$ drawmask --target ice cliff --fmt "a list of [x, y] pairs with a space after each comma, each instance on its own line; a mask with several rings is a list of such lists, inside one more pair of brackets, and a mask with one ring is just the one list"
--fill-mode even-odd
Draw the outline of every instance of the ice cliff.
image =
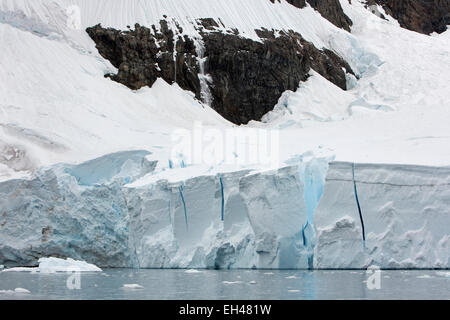
[[[314, 218], [317, 236], [315, 251], [315, 268], [365, 268], [371, 265], [387, 268], [450, 268], [450, 229], [448, 225], [450, 221], [450, 167], [433, 167], [398, 165], [368, 164], [354, 164], [354, 178], [352, 164], [335, 162], [331, 164], [326, 180], [325, 189]], [[361, 208], [360, 218], [356, 199], [356, 194]], [[366, 229], [363, 236], [362, 223]]]
[[[55, 256], [84, 260], [102, 267], [173, 268], [362, 268], [375, 265], [385, 268], [448, 268], [450, 264], [449, 202], [450, 196], [450, 168], [391, 165], [372, 165], [331, 162], [322, 159], [302, 160], [275, 170], [260, 172], [245, 170], [218, 174], [214, 172], [184, 179], [164, 179], [162, 172], [155, 171], [156, 164], [146, 151], [131, 151], [112, 154], [74, 166], [61, 164], [40, 170], [31, 180], [10, 180], [0, 184], [0, 263], [9, 266], [34, 266], [40, 257]], [[188, 170], [183, 167], [168, 170]], [[357, 197], [360, 205], [361, 216], [356, 201]], [[362, 222], [366, 227], [363, 235]]]

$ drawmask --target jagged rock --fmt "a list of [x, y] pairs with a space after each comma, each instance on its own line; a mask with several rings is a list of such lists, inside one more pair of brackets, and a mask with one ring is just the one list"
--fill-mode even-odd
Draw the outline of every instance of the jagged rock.
[[[203, 69], [209, 76], [208, 90], [212, 99], [211, 106], [225, 118], [237, 124], [245, 124], [252, 120], [260, 120], [262, 116], [273, 109], [284, 91], [297, 89], [300, 82], [307, 79], [311, 68], [341, 88], [346, 90], [346, 81], [344, 69], [348, 72], [353, 73], [349, 65], [342, 59], [330, 50], [319, 50], [312, 44], [303, 39], [301, 35], [292, 31], [280, 31], [276, 37], [274, 30], [255, 30], [262, 41], [256, 41], [241, 37], [233, 32], [228, 33], [216, 30], [219, 24], [212, 19], [200, 19], [198, 28], [201, 39], [194, 40], [182, 34], [182, 30], [170, 30], [165, 20], [161, 20], [159, 30], [154, 26], [150, 29], [136, 24], [135, 30], [121, 31], [109, 28], [104, 28], [99, 25], [87, 29], [88, 33], [95, 42], [100, 54], [118, 68], [118, 75], [108, 75], [113, 80], [121, 83], [132, 89], [138, 89], [144, 86], [152, 86], [159, 76], [169, 83], [177, 82], [180, 87], [193, 92], [198, 99], [205, 99], [198, 73]], [[199, 41], [204, 43], [203, 57], [207, 58], [204, 68], [200, 68], [197, 46]]]
[[[161, 19], [159, 31], [154, 25], [151, 29], [135, 24], [135, 30], [122, 31], [111, 28], [103, 28], [100, 24], [86, 29], [87, 33], [95, 42], [100, 54], [118, 69], [118, 75], [106, 75], [113, 80], [123, 84], [134, 90], [147, 86], [151, 87], [157, 78], [162, 78], [169, 83], [177, 82], [181, 88], [194, 92], [199, 99], [200, 95], [200, 83], [198, 77], [198, 64], [196, 58], [195, 46], [192, 39], [179, 35], [174, 36], [174, 31], [168, 27], [167, 21]], [[183, 32], [179, 27], [178, 33]]]
[[[353, 23], [350, 18], [346, 16], [340, 4], [339, 0], [286, 0], [291, 4], [299, 8], [304, 8], [306, 5], [306, 1], [324, 17], [338, 27], [349, 31]], [[273, 2], [276, 0], [271, 0], [269, 1]]]
[[321, 13], [321, 15], [331, 22], [335, 25], [348, 31], [350, 31], [350, 28], [353, 24], [350, 18], [346, 16], [340, 4], [339, 0], [308, 0], [308, 3], [314, 8]]
[[229, 120], [237, 124], [245, 124], [252, 120], [260, 120], [264, 114], [272, 110], [283, 92], [287, 90], [295, 91], [298, 87], [300, 81], [306, 81], [311, 68], [341, 88], [346, 89], [345, 73], [342, 68], [352, 72], [347, 63], [335, 54], [328, 50], [320, 51], [312, 44], [304, 40], [297, 32], [282, 32], [276, 38], [273, 31], [261, 30], [257, 34], [263, 39], [263, 43], [229, 34], [218, 32], [212, 32], [205, 35], [204, 39], [208, 61], [207, 72], [211, 75], [213, 82], [211, 89], [213, 100], [212, 107]]
[[410, 30], [426, 34], [429, 34], [433, 32], [441, 33], [445, 31], [450, 23], [450, 1], [446, 0], [371, 0], [367, 1], [368, 5], [378, 4], [382, 6], [386, 12], [397, 20], [401, 26]]

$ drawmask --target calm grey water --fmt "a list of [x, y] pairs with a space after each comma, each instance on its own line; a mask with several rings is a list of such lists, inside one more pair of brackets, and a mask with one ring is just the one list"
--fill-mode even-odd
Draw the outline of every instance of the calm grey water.
[[[100, 273], [81, 273], [80, 290], [68, 290], [67, 281], [69, 275], [65, 273], [47, 274], [16, 272], [0, 272], [0, 299], [178, 299], [317, 299], [450, 299], [450, 271], [381, 271], [380, 289], [369, 290], [367, 286], [367, 275], [365, 271], [297, 271], [239, 270], [225, 271], [207, 270], [196, 273], [188, 273], [184, 270], [151, 270], [107, 269]], [[7, 291], [20, 287], [29, 290], [31, 294], [13, 293]], [[144, 289], [123, 289], [123, 284], [140, 284]]]

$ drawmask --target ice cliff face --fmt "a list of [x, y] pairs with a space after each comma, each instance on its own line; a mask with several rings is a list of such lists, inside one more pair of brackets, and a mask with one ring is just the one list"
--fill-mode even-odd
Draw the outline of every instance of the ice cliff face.
[[301, 225], [305, 223], [305, 208], [302, 199], [302, 185], [296, 167], [287, 167], [271, 172], [253, 174], [245, 171], [219, 175], [197, 177], [181, 182], [170, 183], [166, 181], [159, 181], [154, 184], [135, 187], [129, 186], [124, 189], [130, 211], [130, 241], [136, 250], [136, 264], [140, 267], [184, 267], [207, 268], [288, 268], [307, 267], [307, 256], [303, 257], [304, 250], [300, 235]]
[[[450, 170], [445, 168], [381, 165], [356, 165], [332, 162], [327, 175], [328, 162], [323, 159], [304, 161], [275, 170], [263, 172], [242, 171], [199, 176], [180, 181], [159, 179], [153, 162], [146, 159], [148, 152], [136, 151], [109, 155], [76, 166], [60, 165], [40, 171], [32, 180], [12, 180], [0, 184], [0, 263], [9, 266], [35, 265], [39, 258], [48, 256], [67, 257], [84, 260], [102, 267], [171, 268], [363, 268], [374, 264], [384, 268], [448, 268], [450, 264], [449, 204], [450, 194]], [[356, 199], [360, 206], [360, 215]]]
[[[372, 264], [384, 268], [448, 268], [450, 264], [450, 230], [448, 226], [450, 215], [450, 169], [446, 168], [394, 165], [368, 165], [360, 164], [354, 165], [347, 163], [332, 163], [327, 177], [323, 196], [315, 213], [316, 241], [314, 267], [319, 268], [365, 268]], [[359, 215], [358, 202], [361, 210], [361, 216]]]
[[264, 173], [235, 172], [219, 175], [201, 176], [178, 182], [159, 180], [153, 183], [132, 183], [144, 174], [152, 174], [154, 163], [145, 159], [147, 153], [139, 151], [113, 154], [76, 166], [60, 165], [41, 171], [33, 180], [11, 180], [0, 185], [1, 203], [0, 262], [6, 266], [23, 265], [35, 265], [40, 257], [51, 256], [81, 259], [106, 267], [172, 268], [177, 267], [224, 268], [307, 268], [311, 250], [302, 242], [301, 229], [306, 223], [306, 211], [302, 196], [303, 190], [296, 165]]
[[101, 265], [123, 267], [128, 266], [133, 253], [128, 250], [128, 213], [126, 201], [121, 190], [121, 186], [153, 170], [155, 163], [145, 160], [144, 156], [150, 153], [143, 151], [123, 152], [105, 156], [76, 166], [60, 165], [40, 170], [32, 180], [10, 180], [0, 185], [0, 210], [1, 214], [0, 233], [0, 259], [6, 265], [35, 265], [39, 258], [48, 256], [63, 257], [84, 257]]

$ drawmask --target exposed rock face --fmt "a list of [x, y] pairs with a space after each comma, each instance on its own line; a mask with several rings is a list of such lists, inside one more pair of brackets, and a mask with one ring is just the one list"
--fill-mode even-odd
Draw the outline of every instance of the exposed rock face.
[[[324, 17], [338, 27], [346, 30], [350, 32], [350, 27], [352, 23], [351, 19], [347, 16], [345, 14], [340, 4], [339, 0], [286, 0], [291, 4], [299, 8], [304, 8], [306, 5], [306, 1]], [[277, 0], [271, 0], [273, 2]]]
[[[95, 42], [101, 55], [119, 69], [118, 75], [108, 75], [113, 80], [121, 83], [132, 89], [138, 89], [144, 86], [152, 86], [159, 76], [169, 83], [177, 82], [180, 87], [195, 93], [196, 97], [208, 103], [225, 118], [237, 124], [245, 124], [252, 120], [260, 120], [264, 114], [271, 111], [284, 91], [297, 89], [300, 81], [306, 81], [311, 68], [341, 88], [346, 89], [345, 71], [352, 73], [351, 69], [345, 61], [329, 50], [319, 50], [312, 44], [303, 39], [300, 34], [293, 32], [279, 32], [276, 37], [274, 31], [256, 30], [261, 42], [241, 37], [233, 32], [225, 32], [214, 30], [219, 24], [212, 19], [203, 19], [198, 21], [199, 39], [192, 39], [182, 33], [181, 27], [174, 31], [169, 29], [166, 21], [160, 21], [160, 31], [154, 25], [151, 29], [136, 25], [135, 30], [121, 31], [109, 28], [104, 28], [99, 25], [87, 29], [88, 33]], [[211, 99], [205, 99], [205, 85]], [[198, 79], [203, 78], [208, 74], [207, 84]], [[200, 67], [199, 58], [205, 61]]]
[[441, 33], [445, 31], [450, 23], [450, 0], [370, 0], [367, 4], [378, 4], [382, 6], [388, 14], [398, 20], [399, 24], [403, 27], [420, 33], [429, 34], [433, 32]]
[[182, 29], [175, 30], [176, 34], [168, 26], [167, 21], [161, 19], [159, 31], [154, 25], [151, 29], [135, 24], [135, 30], [123, 31], [107, 28], [97, 25], [86, 30], [90, 37], [94, 40], [101, 55], [119, 69], [117, 75], [107, 75], [113, 80], [121, 83], [135, 90], [147, 86], [151, 87], [157, 78], [162, 78], [169, 83], [177, 82], [180, 87], [193, 92], [200, 98], [200, 84], [198, 76], [199, 72], [194, 41], [186, 36], [181, 36]]
[[346, 16], [340, 4], [339, 0], [307, 0], [310, 5], [314, 8], [321, 13], [321, 15], [331, 22], [337, 26], [346, 30], [350, 32], [350, 28], [353, 24], [350, 18]]
[[351, 68], [339, 57], [331, 51], [320, 51], [312, 44], [306, 41], [297, 33], [291, 32], [287, 33], [283, 32], [276, 38], [273, 32], [259, 30], [258, 34], [264, 42], [258, 42], [229, 34], [214, 32], [206, 34], [204, 38], [208, 60], [208, 67], [207, 71], [213, 79], [213, 85], [211, 89], [213, 100], [212, 107], [229, 120], [237, 124], [245, 124], [252, 120], [260, 120], [264, 114], [272, 110], [282, 93], [287, 90], [295, 91], [298, 87], [300, 81], [305, 81], [311, 68], [341, 88], [346, 89], [345, 73], [342, 69], [343, 67], [351, 73]]

